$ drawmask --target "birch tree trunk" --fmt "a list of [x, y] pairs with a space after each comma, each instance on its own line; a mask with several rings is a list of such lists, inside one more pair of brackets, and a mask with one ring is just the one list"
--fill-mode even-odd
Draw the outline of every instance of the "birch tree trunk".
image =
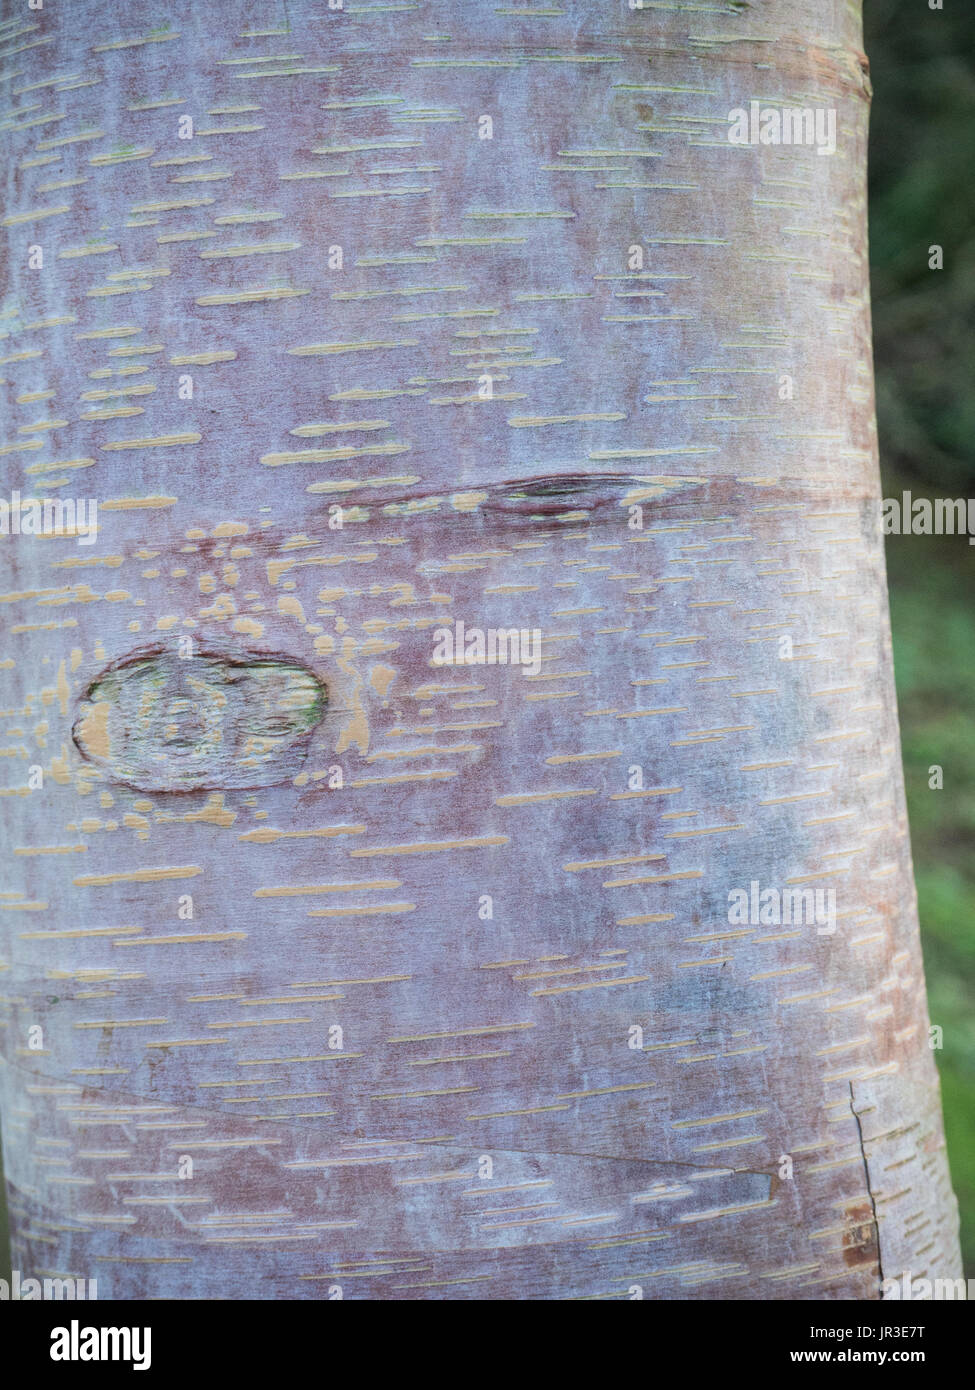
[[[891, 668], [873, 408], [864, 186], [869, 89], [857, 4], [841, 0], [508, 3], [110, 0], [4, 1], [0, 67], [4, 94], [3, 455], [10, 534], [0, 536], [3, 601], [2, 1123], [16, 1268], [98, 1280], [99, 1297], [462, 1299], [877, 1299], [887, 1278], [957, 1277], [960, 1264], [923, 983]], [[835, 112], [835, 144], [732, 143], [730, 112]], [[97, 533], [32, 534], [34, 498], [97, 502]]]

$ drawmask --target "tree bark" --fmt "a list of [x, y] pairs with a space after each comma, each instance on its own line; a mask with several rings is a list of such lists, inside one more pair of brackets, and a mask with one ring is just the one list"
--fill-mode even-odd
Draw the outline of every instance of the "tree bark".
[[[958, 1276], [957, 1234], [928, 1029], [892, 680], [872, 391], [864, 183], [869, 89], [857, 5], [835, 0], [698, 5], [362, 3], [48, 3], [38, 12], [7, 0], [0, 52], [6, 102], [2, 449], [9, 497], [96, 499], [98, 534], [1, 536], [6, 845], [0, 933], [4, 1018], [0, 1098], [16, 1268], [98, 1279], [99, 1297], [466, 1299], [878, 1299], [886, 1279]], [[836, 112], [836, 146], [731, 143], [728, 114], [751, 103]], [[472, 632], [540, 634], [539, 661], [437, 665], [438, 642]], [[835, 926], [753, 913], [754, 893], [835, 892]]]

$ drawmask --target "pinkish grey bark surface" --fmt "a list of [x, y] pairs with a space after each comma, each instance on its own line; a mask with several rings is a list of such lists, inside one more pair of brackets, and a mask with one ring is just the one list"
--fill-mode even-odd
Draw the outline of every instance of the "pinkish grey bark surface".
[[[17, 1267], [97, 1278], [101, 1296], [429, 1299], [875, 1299], [885, 1277], [956, 1277], [959, 1256], [925, 1002], [892, 684], [873, 409], [864, 190], [868, 95], [857, 5], [824, 0], [702, 6], [377, 4], [48, 2], [40, 13], [6, 0], [0, 48], [4, 92], [3, 459], [8, 497], [96, 499], [98, 536], [0, 536], [4, 752], [0, 1108]], [[752, 102], [836, 112], [836, 149], [729, 143], [728, 113]], [[835, 927], [731, 919], [729, 894], [752, 887], [835, 892]], [[537, 631], [541, 664], [435, 665], [437, 632]]]

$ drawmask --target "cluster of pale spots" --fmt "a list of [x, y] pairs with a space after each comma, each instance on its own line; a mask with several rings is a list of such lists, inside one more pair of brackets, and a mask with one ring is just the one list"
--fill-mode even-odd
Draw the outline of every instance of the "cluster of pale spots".
[[325, 688], [306, 668], [289, 661], [257, 658], [244, 660], [204, 654], [187, 659], [161, 651], [134, 658], [104, 673], [89, 687], [74, 727], [74, 741], [85, 757], [113, 778], [144, 790], [191, 790], [209, 787], [248, 787], [272, 785], [291, 776], [303, 754], [302, 741], [321, 720], [328, 700]]

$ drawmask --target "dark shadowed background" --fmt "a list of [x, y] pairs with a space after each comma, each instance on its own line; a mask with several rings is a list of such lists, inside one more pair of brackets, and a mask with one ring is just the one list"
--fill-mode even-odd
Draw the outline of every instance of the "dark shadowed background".
[[[877, 401], [884, 496], [975, 497], [975, 212], [971, 181], [975, 160], [975, 31], [971, 6], [946, 0], [944, 11], [930, 11], [926, 0], [865, 0], [865, 39], [874, 90], [870, 145], [870, 246]], [[931, 1018], [943, 1031], [943, 1047], [935, 1053], [941, 1077], [952, 1178], [961, 1205], [963, 1255], [968, 1277], [975, 1276], [975, 716], [975, 549], [964, 536], [890, 536], [886, 547], [904, 764]], [[929, 247], [943, 247], [944, 270], [929, 270]], [[929, 767], [943, 768], [943, 790], [929, 788]]]

